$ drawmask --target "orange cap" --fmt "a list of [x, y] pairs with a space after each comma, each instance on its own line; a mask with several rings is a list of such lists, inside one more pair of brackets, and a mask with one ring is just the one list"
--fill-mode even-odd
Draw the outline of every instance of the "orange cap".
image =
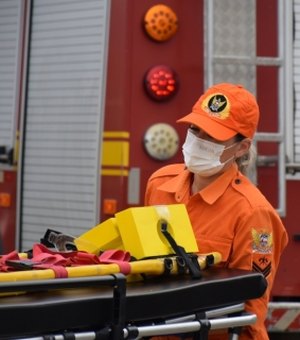
[[225, 83], [220, 84], [217, 84], [208, 89], [199, 99], [193, 107], [192, 112], [177, 121], [178, 122], [183, 122], [195, 125], [217, 140], [224, 141], [229, 139], [238, 133], [252, 139], [256, 130], [259, 118], [259, 108], [255, 97], [241, 85]]

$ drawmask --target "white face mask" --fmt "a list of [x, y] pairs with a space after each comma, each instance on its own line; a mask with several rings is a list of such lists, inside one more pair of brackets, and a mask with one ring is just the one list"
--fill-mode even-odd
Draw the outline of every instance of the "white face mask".
[[208, 177], [213, 175], [217, 173], [222, 170], [225, 164], [234, 158], [234, 156], [230, 158], [225, 162], [221, 164], [220, 157], [225, 149], [231, 148], [234, 144], [226, 148], [224, 145], [212, 142], [202, 139], [198, 137], [188, 130], [185, 142], [182, 147], [183, 151], [185, 165], [190, 171], [203, 177]]

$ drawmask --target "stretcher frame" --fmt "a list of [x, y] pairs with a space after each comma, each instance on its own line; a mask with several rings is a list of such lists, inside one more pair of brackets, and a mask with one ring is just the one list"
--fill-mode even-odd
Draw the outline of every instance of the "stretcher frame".
[[[230, 340], [237, 340], [241, 327], [253, 324], [257, 319], [255, 314], [246, 313], [238, 316], [225, 317], [211, 320], [206, 318], [192, 321], [185, 321], [173, 323], [167, 323], [163, 325], [133, 326], [128, 326], [123, 328], [121, 336], [116, 339], [142, 339], [145, 337], [161, 335], [166, 335], [194, 333], [198, 333], [198, 339], [204, 340], [207, 339], [209, 330], [213, 330], [230, 328], [229, 337]], [[67, 332], [59, 334], [46, 335], [53, 340], [63, 340], [71, 336], [74, 339], [87, 340], [106, 339], [106, 334], [98, 336], [100, 334], [89, 330], [89, 332]], [[44, 335], [43, 337], [17, 338], [24, 340], [45, 340]], [[231, 309], [237, 311], [237, 306], [232, 306]], [[115, 337], [112, 330], [111, 336]], [[219, 313], [219, 310], [215, 310], [216, 313]], [[230, 313], [230, 308], [226, 311]]]
[[[266, 289], [266, 281], [261, 274], [252, 272], [214, 268], [203, 271], [203, 277], [196, 280], [186, 276], [180, 277], [156, 278], [151, 282], [127, 283], [124, 275], [116, 274], [105, 276], [87, 277], [64, 279], [9, 282], [0, 283], [0, 294], [26, 291], [25, 298], [31, 298], [30, 294], [36, 295], [41, 292], [47, 296], [66, 290], [70, 288], [75, 290], [96, 288], [101, 290], [100, 298], [93, 304], [93, 316], [97, 321], [99, 315], [99, 323], [95, 328], [95, 320], [91, 321], [91, 328], [74, 329], [68, 326], [62, 331], [55, 329], [51, 332], [47, 329], [39, 329], [35, 335], [29, 330], [20, 335], [21, 329], [14, 334], [8, 334], [10, 328], [5, 326], [9, 318], [17, 312], [18, 308], [23, 308], [21, 312], [27, 311], [39, 316], [39, 311], [33, 310], [35, 300], [24, 309], [22, 304], [10, 304], [10, 300], [22, 301], [22, 295], [13, 297], [0, 297], [0, 315], [2, 322], [0, 329], [1, 339], [18, 339], [86, 339], [107, 339], [111, 340], [130, 339], [138, 339], [151, 336], [182, 333], [197, 334], [197, 339], [206, 340], [210, 330], [232, 328], [231, 339], [238, 339], [238, 334], [241, 327], [252, 324], [256, 321], [256, 315], [244, 313], [244, 301], [246, 300], [260, 297]], [[201, 295], [202, 290], [204, 295], [195, 303], [189, 300], [188, 305], [192, 307], [187, 314], [187, 302], [183, 311], [173, 303], [165, 309], [161, 305], [162, 315], [156, 314], [153, 310], [138, 312], [144, 303], [148, 309], [153, 299], [154, 304], [161, 300], [159, 295], [163, 294], [163, 300], [176, 299], [185, 299], [187, 293], [189, 298], [196, 294]], [[109, 290], [112, 297], [108, 299], [113, 305], [108, 319], [102, 320], [101, 305], [107, 312], [102, 292], [103, 287]], [[223, 288], [228, 290], [232, 286], [233, 292], [222, 297], [220, 293], [216, 301], [210, 304], [210, 298], [206, 299], [202, 298], [211, 290], [212, 298], [217, 295], [217, 291]], [[58, 307], [65, 304], [64, 300], [57, 300], [54, 305]], [[81, 300], [79, 295], [79, 300], [76, 306], [84, 307], [85, 301]], [[235, 292], [241, 284], [242, 293]], [[19, 327], [16, 323], [15, 328], [23, 328], [24, 324]], [[47, 308], [47, 299], [44, 304]], [[153, 317], [157, 315], [157, 320]], [[155, 288], [158, 284], [159, 288]]]

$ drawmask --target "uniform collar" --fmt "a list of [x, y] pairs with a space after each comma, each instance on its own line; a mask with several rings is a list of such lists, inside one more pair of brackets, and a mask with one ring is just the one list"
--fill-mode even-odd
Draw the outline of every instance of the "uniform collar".
[[[207, 187], [197, 193], [203, 197], [201, 198], [209, 204], [213, 204], [219, 197], [223, 195], [229, 185], [237, 174], [238, 170], [236, 163], [234, 163], [231, 167]], [[176, 176], [167, 181], [158, 187], [158, 189], [167, 192], [176, 194], [176, 197], [182, 197], [188, 191], [190, 191], [191, 182], [192, 178], [192, 175], [186, 168]]]
[[218, 198], [222, 196], [232, 181], [234, 177], [236, 177], [238, 173], [238, 168], [236, 163], [234, 163], [231, 167], [226, 170], [225, 172], [209, 185], [205, 188], [203, 190], [199, 191], [199, 193], [203, 199], [205, 201], [209, 204], [213, 204]]

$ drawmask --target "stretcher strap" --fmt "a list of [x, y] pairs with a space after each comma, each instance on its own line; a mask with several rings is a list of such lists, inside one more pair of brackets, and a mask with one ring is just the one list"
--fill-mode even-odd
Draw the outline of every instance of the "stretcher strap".
[[19, 256], [17, 252], [18, 251], [13, 251], [8, 254], [1, 256], [0, 261], [0, 271], [5, 272], [9, 271], [10, 270], [10, 266], [7, 263], [7, 261], [10, 261], [19, 260]]
[[[62, 262], [62, 265], [69, 266], [75, 266], [95, 264], [117, 264], [120, 268], [120, 272], [126, 275], [130, 273], [130, 266], [129, 262], [131, 257], [129, 252], [124, 251], [120, 250], [108, 250], [104, 252], [99, 256], [89, 253], [81, 251], [61, 252], [58, 253], [50, 250], [42, 244], [36, 244], [33, 249], [33, 258], [35, 258], [41, 254], [48, 254], [59, 255], [63, 257], [66, 257], [67, 261], [64, 265]], [[57, 264], [60, 265], [59, 261]]]
[[202, 277], [200, 267], [197, 261], [195, 261], [193, 257], [191, 258], [189, 257], [184, 248], [178, 245], [172, 236], [168, 231], [168, 222], [165, 220], [160, 220], [160, 225], [161, 231], [163, 235], [169, 243], [172, 248], [179, 257], [184, 261], [183, 266], [178, 261], [178, 267], [179, 271], [182, 267], [188, 266], [189, 272], [192, 278], [198, 279]]
[[41, 244], [34, 244], [32, 251], [32, 257], [29, 259], [21, 259], [16, 251], [14, 251], [6, 255], [3, 255], [0, 259], [0, 271], [5, 272], [18, 270], [41, 269], [51, 269], [55, 272], [55, 277], [60, 278], [68, 277], [68, 273], [65, 267], [98, 264], [116, 264], [120, 267], [120, 272], [126, 275], [130, 273], [131, 267], [129, 263], [131, 257], [128, 251], [116, 250], [111, 250], [103, 252], [100, 256], [80, 251], [74, 251], [60, 252], [54, 251]]
[[33, 248], [33, 256], [32, 260], [33, 262], [33, 266], [31, 266], [35, 269], [51, 269], [54, 271], [56, 279], [57, 278], [64, 278], [68, 277], [68, 273], [65, 267], [68, 265], [68, 259], [66, 258], [62, 255], [57, 253], [55, 254], [44, 251], [37, 246]]
[[120, 272], [126, 275], [130, 273], [131, 267], [129, 263], [131, 257], [129, 252], [124, 251], [120, 250], [108, 250], [104, 252], [99, 256], [100, 263], [107, 264], [115, 263], [116, 264], [120, 267]]

